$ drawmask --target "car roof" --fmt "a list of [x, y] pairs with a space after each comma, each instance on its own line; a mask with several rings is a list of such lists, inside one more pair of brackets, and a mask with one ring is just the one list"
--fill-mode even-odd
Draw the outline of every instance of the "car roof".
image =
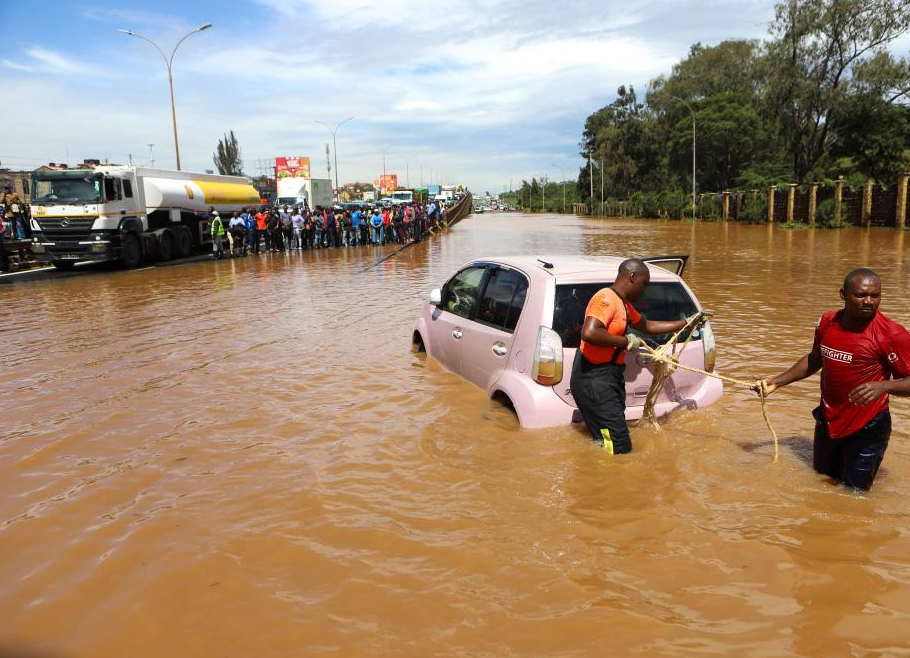
[[[533, 255], [525, 256], [488, 257], [476, 259], [471, 262], [488, 262], [497, 263], [516, 268], [532, 276], [547, 277], [554, 277], [559, 281], [598, 281], [615, 279], [620, 264], [630, 256], [608, 256], [589, 257], [558, 255]], [[652, 281], [679, 281], [679, 276], [652, 263], [649, 267]], [[544, 263], [553, 266], [546, 268]]]

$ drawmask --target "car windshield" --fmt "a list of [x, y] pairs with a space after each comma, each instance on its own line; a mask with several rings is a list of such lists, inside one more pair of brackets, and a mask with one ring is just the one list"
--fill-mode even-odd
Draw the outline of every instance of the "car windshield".
[[32, 204], [37, 205], [84, 204], [101, 203], [101, 179], [84, 172], [49, 172], [45, 174], [35, 174], [33, 181]]
[[[553, 329], [561, 336], [564, 348], [578, 348], [580, 341], [580, 334], [588, 302], [598, 290], [610, 286], [613, 282], [599, 282], [595, 283], [558, 284], [556, 288]], [[647, 286], [641, 298], [635, 302], [634, 307], [648, 319], [661, 321], [683, 319], [697, 312], [697, 307], [684, 287], [679, 282], [653, 282]], [[670, 333], [656, 336], [647, 335], [631, 330], [652, 343], [663, 344], [671, 337]], [[691, 340], [698, 340], [700, 334], [696, 333]]]

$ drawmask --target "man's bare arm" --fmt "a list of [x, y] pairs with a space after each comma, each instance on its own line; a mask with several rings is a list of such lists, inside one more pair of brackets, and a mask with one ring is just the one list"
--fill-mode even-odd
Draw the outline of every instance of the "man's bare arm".
[[628, 343], [627, 337], [623, 335], [613, 335], [608, 332], [604, 324], [599, 320], [592, 316], [586, 316], [582, 329], [581, 334], [582, 339], [587, 343], [603, 347], [626, 348]]
[[800, 380], [804, 379], [814, 374], [820, 370], [822, 363], [820, 349], [813, 347], [812, 351], [805, 355], [787, 370], [780, 374], [769, 379], [764, 379], [766, 386], [766, 392], [769, 394], [779, 388]]

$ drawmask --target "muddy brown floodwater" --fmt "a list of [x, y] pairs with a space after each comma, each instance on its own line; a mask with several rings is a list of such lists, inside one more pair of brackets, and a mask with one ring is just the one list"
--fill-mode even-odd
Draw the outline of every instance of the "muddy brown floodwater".
[[887, 230], [789, 231], [773, 227], [487, 214], [468, 218], [446, 235], [416, 246], [362, 275], [356, 272], [388, 252], [378, 248], [271, 256], [134, 271], [97, 273], [0, 287], [0, 655], [45, 657], [162, 656], [600, 656], [607, 655], [836, 656], [907, 655], [910, 637], [910, 400], [893, 400], [895, 433], [880, 476], [870, 495], [857, 495], [814, 473], [809, 462], [817, 378], [774, 395], [770, 415], [782, 439], [781, 460], [775, 465], [757, 399], [728, 388], [722, 401], [706, 410], [673, 414], [661, 430], [633, 430], [635, 453], [617, 459], [598, 450], [579, 428], [520, 431], [512, 417], [477, 390], [410, 349], [411, 329], [428, 292], [469, 258], [511, 254], [691, 254], [687, 280], [705, 305], [714, 308], [720, 370], [741, 379], [781, 371], [810, 347], [815, 319], [838, 305], [839, 282], [853, 266], [873, 266], [883, 276], [883, 312], [910, 325], [910, 235]]

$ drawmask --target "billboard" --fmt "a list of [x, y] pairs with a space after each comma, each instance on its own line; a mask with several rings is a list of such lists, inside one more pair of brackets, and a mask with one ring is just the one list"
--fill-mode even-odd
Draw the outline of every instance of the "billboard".
[[296, 178], [310, 178], [310, 161], [309, 157], [276, 157], [276, 179], [291, 177]]
[[442, 189], [440, 185], [428, 185], [428, 193], [432, 196], [434, 196], [440, 194]]
[[382, 194], [391, 194], [397, 187], [397, 174], [380, 175], [380, 189]]

